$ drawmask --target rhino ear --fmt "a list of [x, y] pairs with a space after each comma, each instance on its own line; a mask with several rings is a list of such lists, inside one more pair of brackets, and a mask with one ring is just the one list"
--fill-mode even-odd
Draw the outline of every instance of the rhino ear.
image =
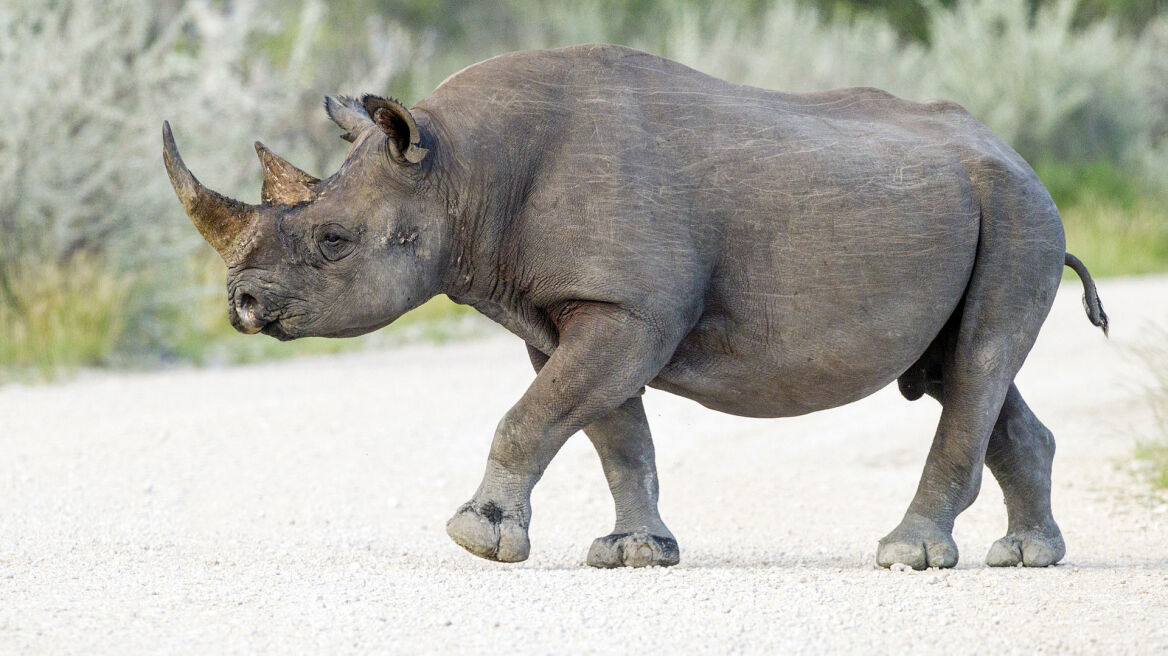
[[365, 95], [362, 100], [366, 113], [378, 127], [388, 135], [393, 157], [404, 163], [416, 164], [422, 161], [429, 151], [421, 145], [421, 133], [411, 112], [396, 100], [369, 95]]
[[345, 131], [341, 138], [352, 143], [358, 134], [366, 128], [374, 124], [360, 101], [354, 98], [346, 96], [326, 96], [324, 104], [326, 113], [335, 123]]

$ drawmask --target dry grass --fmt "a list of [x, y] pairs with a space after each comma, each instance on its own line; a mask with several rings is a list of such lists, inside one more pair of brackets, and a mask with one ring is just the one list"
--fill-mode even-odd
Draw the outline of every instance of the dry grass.
[[1152, 381], [1148, 387], [1147, 398], [1151, 406], [1155, 420], [1154, 433], [1138, 444], [1134, 456], [1137, 463], [1136, 470], [1144, 474], [1153, 487], [1162, 490], [1168, 490], [1168, 327], [1161, 326], [1150, 328], [1151, 340], [1135, 353], [1152, 375]]
[[111, 272], [95, 256], [75, 255], [59, 266], [10, 261], [3, 269], [4, 288], [0, 301], [0, 376], [19, 377], [31, 372], [50, 377], [82, 366], [102, 364], [114, 350], [125, 326], [125, 304], [131, 293], [132, 283], [129, 277]]
[[1096, 276], [1132, 275], [1164, 271], [1168, 256], [1168, 209], [1150, 197], [1141, 200], [1128, 209], [1115, 201], [1089, 197], [1061, 212], [1066, 232], [1067, 250], [1079, 256]]

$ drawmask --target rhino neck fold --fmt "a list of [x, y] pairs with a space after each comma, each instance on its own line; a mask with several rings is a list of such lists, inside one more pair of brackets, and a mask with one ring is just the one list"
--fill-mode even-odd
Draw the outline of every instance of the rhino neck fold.
[[[457, 303], [469, 305], [545, 353], [553, 351], [558, 340], [554, 327], [544, 312], [528, 300], [522, 275], [525, 271], [520, 253], [504, 244], [515, 244], [524, 214], [524, 189], [528, 186], [537, 166], [501, 155], [509, 150], [498, 137], [506, 131], [482, 126], [483, 116], [463, 115], [453, 126], [443, 120], [444, 112], [435, 111], [433, 97], [419, 103], [415, 109], [433, 132], [439, 146], [434, 153], [433, 176], [446, 201], [452, 231], [450, 256], [439, 290]], [[453, 133], [456, 129], [460, 135], [490, 135], [494, 138], [460, 138]]]

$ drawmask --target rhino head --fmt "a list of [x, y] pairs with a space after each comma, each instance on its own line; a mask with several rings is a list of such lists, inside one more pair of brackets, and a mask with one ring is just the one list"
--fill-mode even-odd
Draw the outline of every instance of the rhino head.
[[232, 200], [202, 185], [182, 163], [168, 123], [163, 125], [164, 160], [173, 187], [196, 228], [228, 265], [227, 285], [230, 321], [237, 330], [249, 334], [260, 332], [284, 340], [307, 336], [348, 337], [379, 329], [438, 293], [450, 254], [452, 226], [433, 176], [433, 133], [419, 125], [411, 111], [395, 101], [369, 95], [359, 100], [343, 97], [326, 99], [326, 112], [346, 132], [342, 137], [353, 144], [339, 171], [323, 181], [307, 174], [256, 142], [255, 146], [264, 172], [259, 206]]

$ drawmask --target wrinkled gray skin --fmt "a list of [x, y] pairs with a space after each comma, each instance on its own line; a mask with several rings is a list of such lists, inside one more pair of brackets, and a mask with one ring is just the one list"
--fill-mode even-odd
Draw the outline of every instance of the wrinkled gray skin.
[[[385, 98], [329, 98], [325, 107], [354, 145], [339, 172], [320, 182], [258, 146], [265, 169], [264, 205], [243, 205], [200, 186], [183, 165], [166, 128], [166, 162], [176, 189], [196, 225], [227, 261], [231, 321], [238, 329], [288, 339], [309, 335], [352, 336], [380, 328], [439, 292], [474, 307], [525, 340], [537, 377], [497, 426], [482, 484], [447, 524], [450, 537], [477, 556], [510, 563], [528, 557], [529, 493], [568, 437], [583, 429], [600, 456], [616, 504], [616, 528], [592, 544], [587, 563], [601, 567], [678, 563], [678, 545], [659, 516], [653, 446], [640, 395], [648, 384], [725, 412], [756, 417], [793, 416], [854, 402], [898, 379], [905, 397], [934, 396], [944, 407], [916, 494], [900, 524], [879, 542], [878, 564], [952, 567], [959, 557], [951, 533], [955, 517], [977, 497], [984, 462], [1002, 485], [1008, 509], [1009, 531], [988, 552], [990, 565], [1050, 566], [1065, 554], [1049, 501], [1053, 439], [1011, 384], [1050, 308], [1066, 260], [1089, 282], [1085, 267], [1065, 254], [1060, 215], [1032, 170], [1016, 153], [960, 107], [947, 102], [912, 103], [866, 87], [797, 96], [727, 83], [661, 58], [612, 45], [505, 54], [458, 72], [410, 110]], [[1106, 325], [1094, 288], [1088, 285], [1089, 318]]]

